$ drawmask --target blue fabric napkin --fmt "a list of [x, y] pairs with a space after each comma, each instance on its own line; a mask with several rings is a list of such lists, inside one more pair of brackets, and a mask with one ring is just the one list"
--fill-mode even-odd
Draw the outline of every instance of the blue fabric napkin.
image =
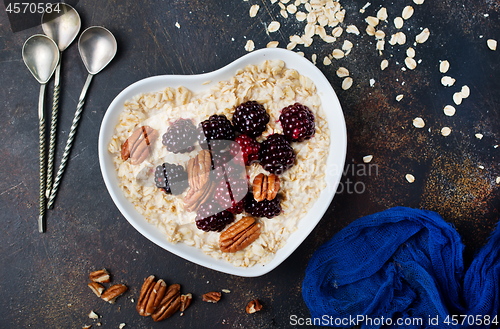
[[401, 207], [397, 207], [356, 220], [336, 235], [316, 251], [308, 264], [302, 290], [303, 297], [311, 313], [313, 323], [318, 325], [349, 328], [357, 324], [364, 328], [491, 328], [500, 327], [499, 307], [500, 303], [500, 228], [496, 229], [486, 244], [476, 255], [469, 269], [465, 273], [462, 255], [464, 247], [455, 228], [434, 212]]

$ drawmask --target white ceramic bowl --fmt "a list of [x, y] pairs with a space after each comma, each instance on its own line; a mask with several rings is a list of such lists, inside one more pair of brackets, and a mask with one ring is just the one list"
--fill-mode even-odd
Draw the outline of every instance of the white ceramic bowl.
[[[291, 51], [277, 48], [273, 49], [263, 49], [252, 52], [213, 72], [197, 75], [164, 75], [147, 78], [132, 84], [122, 91], [113, 101], [108, 108], [101, 125], [98, 150], [101, 170], [107, 188], [118, 209], [134, 228], [147, 238], [159, 246], [185, 259], [200, 265], [225, 273], [246, 277], [253, 277], [262, 275], [274, 269], [280, 264], [302, 243], [324, 215], [334, 196], [341, 177], [346, 154], [347, 140], [345, 123], [341, 107], [337, 97], [329, 82], [318, 68], [305, 58]], [[299, 221], [297, 231], [290, 235], [285, 246], [277, 252], [272, 261], [265, 265], [256, 265], [249, 268], [237, 267], [223, 260], [217, 260], [205, 254], [200, 250], [182, 243], [175, 244], [168, 242], [164, 235], [154, 225], [150, 224], [134, 208], [133, 204], [126, 199], [119, 186], [117, 174], [111, 155], [107, 149], [125, 102], [140, 93], [161, 91], [168, 87], [177, 87], [183, 85], [195, 92], [204, 91], [220, 81], [229, 79], [239, 70], [250, 64], [259, 64], [265, 60], [283, 60], [288, 68], [292, 68], [311, 79], [316, 85], [329, 126], [331, 137], [326, 176], [327, 187], [323, 190], [315, 204], [305, 217]], [[211, 84], [202, 84], [210, 80]]]

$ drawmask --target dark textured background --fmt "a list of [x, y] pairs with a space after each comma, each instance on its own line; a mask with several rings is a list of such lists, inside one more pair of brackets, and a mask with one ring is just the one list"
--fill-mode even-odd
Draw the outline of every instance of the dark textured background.
[[[92, 81], [70, 160], [53, 210], [47, 212], [47, 233], [39, 234], [37, 230], [38, 202], [38, 132], [37, 105], [39, 86], [21, 60], [21, 45], [30, 35], [43, 32], [40, 26], [12, 34], [3, 6], [0, 15], [0, 99], [3, 118], [0, 122], [0, 171], [0, 328], [80, 328], [84, 324], [97, 323], [86, 316], [92, 310], [101, 315], [102, 328], [116, 328], [123, 322], [130, 328], [186, 327], [199, 328], [224, 328], [289, 327], [289, 316], [308, 317], [309, 312], [301, 297], [301, 285], [307, 263], [313, 251], [356, 218], [399, 205], [435, 210], [456, 227], [466, 245], [466, 263], [470, 262], [476, 249], [483, 245], [499, 218], [499, 185], [494, 180], [500, 175], [499, 152], [500, 98], [500, 52], [488, 50], [486, 38], [500, 39], [499, 1], [429, 0], [419, 7], [409, 0], [374, 1], [364, 14], [358, 13], [365, 1], [340, 1], [347, 11], [345, 23], [358, 25], [362, 36], [347, 35], [355, 46], [349, 56], [329, 66], [322, 65], [322, 58], [340, 44], [329, 45], [316, 38], [311, 48], [300, 48], [309, 59], [313, 53], [318, 54], [318, 65], [336, 90], [344, 111], [348, 132], [347, 165], [362, 163], [363, 155], [374, 154], [373, 164], [378, 164], [378, 175], [353, 177], [348, 174], [342, 179], [365, 183], [366, 191], [359, 195], [344, 192], [336, 196], [324, 217], [306, 241], [280, 267], [259, 278], [242, 278], [223, 274], [192, 264], [157, 247], [133, 229], [115, 207], [102, 180], [98, 163], [97, 144], [100, 123], [108, 105], [121, 90], [139, 79], [160, 74], [195, 74], [215, 70], [245, 54], [244, 46], [247, 39], [253, 39], [258, 49], [277, 39], [284, 48], [289, 36], [303, 31], [304, 24], [279, 16], [279, 7], [260, 0], [240, 1], [98, 1], [80, 1], [76, 7], [82, 18], [82, 28], [100, 24], [113, 32], [118, 42], [118, 56]], [[143, 278], [153, 273], [170, 283], [180, 283], [185, 291], [196, 295], [193, 304], [183, 317], [176, 316], [160, 324], [139, 316], [131, 299], [137, 299]], [[75, 41], [63, 54], [61, 102], [59, 122], [57, 159], [61, 156], [78, 98], [87, 73], [80, 59]], [[387, 42], [383, 57], [376, 54], [374, 38], [366, 35], [364, 17], [375, 14], [381, 3], [388, 8], [390, 25], [384, 28], [388, 38], [395, 30], [392, 21], [405, 5], [412, 4], [416, 13], [405, 24], [407, 45], [391, 47]], [[114, 306], [97, 299], [87, 287], [89, 271], [103, 267], [110, 269], [115, 283], [124, 282], [131, 288]], [[417, 59], [423, 59], [414, 71], [400, 71], [407, 47], [421, 28], [429, 27], [431, 35], [427, 42], [416, 47]], [[451, 95], [466, 83], [472, 92], [457, 109], [455, 116], [447, 117], [441, 112], [445, 104], [452, 104]], [[458, 80], [453, 88], [445, 88], [440, 84], [439, 59], [448, 59], [452, 65], [448, 74]], [[355, 83], [349, 91], [343, 91], [335, 71], [341, 65], [348, 68]], [[231, 289], [217, 305], [200, 302], [202, 293], [222, 289]], [[246, 302], [258, 297], [265, 307], [262, 312], [250, 316], [244, 313]], [[270, 36], [265, 33], [265, 24], [274, 19], [282, 23], [281, 30]], [[425, 119], [425, 129], [414, 129], [412, 121], [417, 115]], [[253, 3], [259, 3], [261, 8], [256, 18], [249, 18], [248, 11]], [[390, 67], [382, 72], [379, 65], [383, 58], [390, 58]], [[439, 132], [444, 125], [452, 128], [452, 134], [445, 138]], [[52, 81], [48, 88], [46, 109], [51, 108]], [[405, 173], [411, 173], [417, 178], [413, 184], [406, 183]], [[406, 95], [400, 103], [394, 100], [399, 93]], [[476, 132], [484, 134], [482, 141], [473, 136]], [[368, 84], [371, 78], [377, 80], [373, 88]]]

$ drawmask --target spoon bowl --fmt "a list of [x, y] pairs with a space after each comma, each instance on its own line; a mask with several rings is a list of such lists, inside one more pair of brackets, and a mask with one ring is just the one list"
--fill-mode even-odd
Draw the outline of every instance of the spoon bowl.
[[69, 5], [64, 3], [59, 3], [59, 12], [52, 11], [51, 13], [44, 12], [42, 16], [42, 28], [45, 34], [51, 38], [57, 45], [61, 52], [65, 50], [74, 40], [79, 32], [81, 27], [81, 20], [79, 15], [75, 9]]
[[23, 60], [30, 71], [37, 81], [41, 84], [46, 84], [54, 72], [59, 61], [59, 49], [55, 42], [45, 35], [37, 34], [27, 39], [23, 46], [22, 53]]
[[87, 70], [90, 74], [94, 75], [100, 72], [103, 68], [107, 66], [114, 57], [117, 50], [117, 44], [115, 38], [111, 32], [103, 27], [97, 26], [86, 28], [86, 30], [80, 36], [78, 44], [80, 54]]

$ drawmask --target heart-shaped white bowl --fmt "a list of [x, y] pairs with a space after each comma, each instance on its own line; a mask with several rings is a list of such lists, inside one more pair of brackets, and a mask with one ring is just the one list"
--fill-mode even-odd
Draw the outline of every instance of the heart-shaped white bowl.
[[[178, 75], [164, 75], [147, 78], [132, 84], [122, 91], [113, 101], [108, 108], [101, 125], [98, 148], [100, 165], [104, 181], [109, 192], [118, 209], [134, 228], [147, 238], [159, 246], [185, 259], [200, 265], [225, 273], [246, 277], [253, 277], [265, 274], [277, 267], [303, 242], [321, 219], [328, 208], [334, 196], [341, 177], [345, 159], [347, 144], [347, 137], [344, 116], [338, 99], [329, 82], [318, 68], [305, 58], [291, 51], [275, 48], [254, 51], [215, 71], [206, 74], [184, 76]], [[125, 102], [142, 93], [161, 91], [168, 87], [184, 86], [195, 92], [205, 91], [220, 81], [229, 79], [239, 70], [251, 64], [259, 64], [266, 60], [277, 60], [283, 60], [288, 68], [295, 69], [301, 74], [310, 78], [315, 84], [322, 103], [323, 110], [326, 115], [331, 135], [329, 154], [327, 160], [326, 182], [327, 186], [321, 193], [315, 204], [307, 214], [298, 223], [297, 230], [291, 234], [285, 246], [278, 251], [272, 261], [265, 265], [257, 265], [248, 268], [235, 266], [223, 260], [217, 260], [205, 254], [200, 250], [182, 243], [173, 244], [153, 225], [148, 223], [143, 216], [138, 213], [131, 202], [127, 200], [119, 186], [118, 178], [111, 154], [107, 150]], [[203, 84], [210, 80], [211, 84]]]

